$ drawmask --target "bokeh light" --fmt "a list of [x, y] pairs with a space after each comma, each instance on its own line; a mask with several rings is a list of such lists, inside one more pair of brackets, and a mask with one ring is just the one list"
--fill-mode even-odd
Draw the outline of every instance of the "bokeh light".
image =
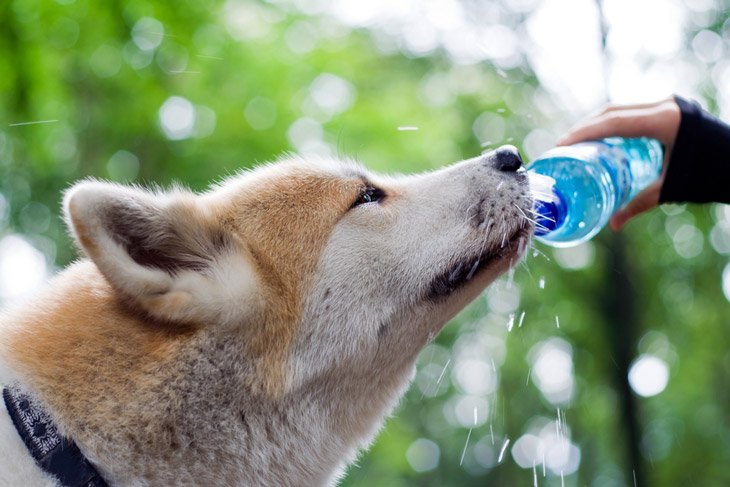
[[406, 452], [406, 457], [411, 467], [417, 472], [426, 472], [434, 469], [438, 466], [440, 455], [440, 448], [436, 443], [428, 439], [423, 438], [419, 438], [412, 443], [408, 448]]
[[246, 106], [244, 112], [245, 119], [253, 129], [259, 131], [269, 129], [275, 124], [277, 116], [277, 111], [275, 103], [268, 98], [261, 96], [257, 96], [250, 100]]
[[553, 255], [557, 263], [563, 268], [567, 270], [576, 270], [583, 269], [592, 265], [595, 257], [595, 248], [591, 240], [570, 248], [559, 248], [553, 249]]
[[655, 356], [645, 354], [638, 357], [631, 366], [628, 377], [631, 388], [639, 395], [645, 397], [651, 397], [660, 393], [666, 388], [669, 378], [669, 367], [665, 361]]
[[183, 97], [178, 96], [174, 96], [167, 99], [160, 108], [159, 113], [159, 119], [162, 130], [169, 139], [174, 140], [179, 140], [188, 138], [193, 135], [196, 118], [196, 112], [195, 108], [191, 102]]
[[4, 304], [27, 296], [41, 286], [47, 278], [47, 267], [45, 255], [34, 247], [24, 238], [18, 235], [7, 235], [0, 240], [0, 298]]
[[151, 51], [159, 47], [164, 37], [164, 25], [159, 21], [150, 17], [143, 17], [134, 24], [131, 35], [134, 42], [138, 48], [144, 51]]
[[116, 181], [131, 181], [136, 178], [140, 167], [139, 160], [135, 154], [125, 150], [119, 150], [111, 156], [107, 164], [107, 171], [110, 178]]
[[551, 338], [535, 345], [530, 351], [528, 358], [531, 364], [532, 379], [546, 399], [554, 404], [562, 404], [570, 402], [573, 396], [575, 386], [571, 345], [562, 338]]

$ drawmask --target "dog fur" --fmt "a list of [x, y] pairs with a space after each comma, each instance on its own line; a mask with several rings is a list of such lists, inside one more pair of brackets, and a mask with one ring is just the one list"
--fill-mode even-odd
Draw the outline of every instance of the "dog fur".
[[[72, 235], [85, 257], [56, 276], [42, 294], [4, 314], [0, 320], [0, 384], [18, 384], [44, 406], [63, 434], [73, 439], [110, 485], [332, 485], [360, 448], [366, 448], [409, 384], [417, 354], [455, 314], [522, 256], [533, 227], [523, 215], [532, 207], [525, 173], [498, 170], [492, 153], [431, 172], [412, 176], [381, 177], [350, 161], [291, 158], [235, 176], [199, 195], [180, 188], [153, 191], [96, 181], [79, 182], [65, 194], [64, 211]], [[55, 481], [34, 465], [2, 407], [0, 411], [0, 485], [55, 485]]]

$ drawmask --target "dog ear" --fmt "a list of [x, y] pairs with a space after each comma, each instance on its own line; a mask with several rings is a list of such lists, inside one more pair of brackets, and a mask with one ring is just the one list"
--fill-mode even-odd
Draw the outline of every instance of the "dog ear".
[[199, 198], [192, 193], [178, 189], [164, 193], [95, 181], [86, 181], [75, 185], [65, 194], [64, 209], [67, 223], [78, 245], [96, 265], [114, 288], [132, 303], [157, 318], [170, 321], [194, 322], [235, 319], [247, 311], [246, 305], [256, 288], [254, 273], [242, 247], [199, 202]]

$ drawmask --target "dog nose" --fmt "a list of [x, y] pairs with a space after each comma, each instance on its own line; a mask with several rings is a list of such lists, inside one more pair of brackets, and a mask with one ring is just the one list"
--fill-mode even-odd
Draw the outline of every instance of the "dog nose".
[[517, 148], [511, 145], [504, 145], [495, 150], [490, 159], [494, 168], [500, 171], [509, 172], [516, 172], [521, 167], [523, 162], [520, 154]]

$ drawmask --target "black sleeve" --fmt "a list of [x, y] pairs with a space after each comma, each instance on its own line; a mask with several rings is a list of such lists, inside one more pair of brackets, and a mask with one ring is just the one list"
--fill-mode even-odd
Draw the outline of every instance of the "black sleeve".
[[671, 202], [689, 202], [704, 203], [711, 202], [730, 203], [730, 126], [703, 110], [697, 103], [688, 101], [677, 96], [675, 100], [681, 111], [681, 120], [671, 157], [669, 161], [665, 178], [660, 194], [660, 203]]

